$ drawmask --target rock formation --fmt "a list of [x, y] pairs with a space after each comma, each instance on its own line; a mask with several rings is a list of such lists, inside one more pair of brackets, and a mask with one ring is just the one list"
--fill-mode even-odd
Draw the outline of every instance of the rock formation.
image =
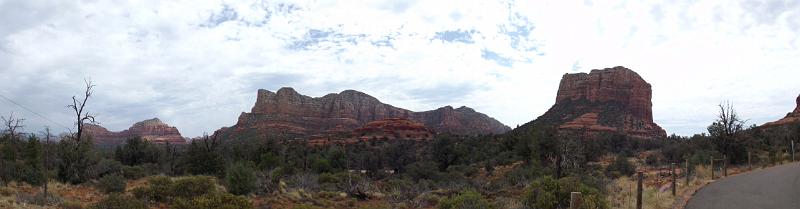
[[162, 122], [158, 118], [154, 118], [136, 123], [126, 130], [118, 132], [112, 132], [103, 127], [98, 125], [86, 124], [84, 127], [87, 134], [93, 136], [94, 143], [98, 144], [111, 145], [123, 144], [127, 138], [140, 137], [146, 140], [156, 143], [163, 143], [182, 144], [187, 142], [185, 140], [177, 129]]
[[788, 113], [785, 117], [777, 121], [765, 123], [762, 127], [769, 127], [786, 125], [795, 124], [800, 124], [800, 96], [798, 96], [796, 100], [796, 107], [793, 112]]
[[534, 120], [531, 124], [544, 124], [557, 126], [560, 131], [586, 131], [594, 133], [607, 132], [621, 133], [630, 136], [641, 138], [661, 138], [666, 137], [666, 132], [652, 121], [651, 85], [644, 80], [635, 72], [629, 69], [619, 66], [612, 68], [608, 68], [600, 70], [593, 70], [589, 73], [565, 74], [561, 80], [555, 103], [545, 114]]
[[250, 113], [242, 113], [239, 118], [237, 124], [229, 128], [223, 128], [216, 132], [224, 137], [249, 136], [284, 135], [299, 137], [304, 137], [336, 131], [352, 131], [370, 122], [390, 118], [400, 118], [418, 122], [438, 133], [447, 133], [459, 135], [498, 134], [506, 132], [509, 128], [496, 120], [467, 107], [453, 108], [449, 106], [425, 112], [415, 112], [385, 104], [373, 97], [364, 93], [353, 90], [348, 90], [315, 98], [299, 94], [292, 88], [284, 87], [274, 93], [263, 89], [258, 90], [256, 102]]

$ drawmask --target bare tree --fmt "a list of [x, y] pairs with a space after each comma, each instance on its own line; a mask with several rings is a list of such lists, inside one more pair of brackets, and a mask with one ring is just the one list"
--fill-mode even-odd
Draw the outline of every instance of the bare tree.
[[85, 124], [97, 124], [93, 115], [89, 113], [85, 110], [86, 103], [92, 94], [92, 89], [95, 85], [92, 84], [90, 80], [84, 80], [86, 85], [85, 93], [83, 98], [78, 98], [75, 96], [72, 97], [73, 103], [67, 106], [67, 107], [72, 109], [75, 113], [76, 119], [77, 132], [75, 134], [75, 138], [76, 142], [80, 142], [82, 139], [83, 128]]
[[732, 156], [733, 146], [741, 133], [744, 129], [746, 121], [741, 119], [730, 102], [726, 102], [718, 105], [719, 109], [719, 113], [716, 120], [708, 128], [709, 134], [718, 140], [718, 147], [726, 156]]
[[3, 121], [3, 125], [5, 129], [4, 132], [10, 135], [10, 139], [16, 139], [18, 132], [17, 130], [21, 130], [24, 126], [22, 125], [24, 121], [24, 119], [19, 118], [15, 118], [13, 112], [11, 112], [7, 118], [4, 116], [0, 116], [0, 117]]

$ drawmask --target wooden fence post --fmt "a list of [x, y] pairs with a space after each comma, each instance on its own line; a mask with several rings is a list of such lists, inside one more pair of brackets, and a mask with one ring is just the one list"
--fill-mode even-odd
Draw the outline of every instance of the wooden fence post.
[[710, 161], [711, 176], [711, 180], [714, 180], [715, 179], [714, 170], [715, 170], [714, 167], [714, 161], [713, 157]]
[[637, 194], [636, 205], [636, 209], [642, 209], [642, 202], [643, 184], [643, 180], [644, 176], [642, 171], [638, 171], [637, 173], [638, 177], [637, 186]]
[[751, 170], [752, 170], [752, 164], [751, 157], [751, 153], [752, 152], [748, 151], [748, 169]]
[[687, 158], [685, 164], [686, 166], [685, 171], [686, 185], [688, 186], [690, 183], [690, 168], [689, 161]]
[[792, 162], [794, 162], [794, 140], [792, 140]]
[[579, 192], [571, 192], [570, 201], [570, 209], [580, 209], [582, 204], [582, 200], [581, 193]]
[[727, 177], [728, 176], [727, 172], [727, 168], [728, 160], [727, 155], [724, 155], [723, 162], [723, 173], [724, 177]]
[[676, 196], [676, 185], [677, 187], [676, 180], [676, 174], [675, 170], [676, 164], [674, 163], [671, 164], [672, 182], [672, 195], [675, 196]]

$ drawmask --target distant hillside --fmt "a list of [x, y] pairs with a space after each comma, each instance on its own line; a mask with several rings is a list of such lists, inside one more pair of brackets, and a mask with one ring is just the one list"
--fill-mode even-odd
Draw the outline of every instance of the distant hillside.
[[154, 118], [135, 123], [127, 130], [116, 132], [112, 132], [101, 126], [86, 123], [84, 127], [87, 134], [93, 137], [94, 144], [109, 145], [116, 145], [125, 143], [126, 138], [140, 137], [148, 141], [156, 143], [163, 143], [182, 144], [187, 142], [185, 140], [181, 135], [177, 128], [168, 125], [164, 123], [157, 118]]

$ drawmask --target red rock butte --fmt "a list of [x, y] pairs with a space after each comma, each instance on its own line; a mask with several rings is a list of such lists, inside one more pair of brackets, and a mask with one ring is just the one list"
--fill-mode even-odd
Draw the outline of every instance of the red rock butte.
[[565, 74], [560, 82], [555, 104], [543, 115], [536, 119], [533, 123], [556, 125], [561, 130], [585, 130], [591, 132], [606, 132], [621, 133], [629, 136], [641, 138], [666, 138], [666, 131], [653, 122], [651, 98], [652, 94], [651, 85], [635, 72], [624, 67], [618, 66], [599, 70], [593, 70], [589, 73]]
[[355, 90], [347, 90], [315, 98], [299, 94], [292, 88], [284, 87], [275, 92], [262, 89], [258, 90], [256, 102], [250, 113], [242, 113], [234, 126], [220, 129], [216, 133], [228, 138], [246, 136], [289, 135], [302, 138], [314, 135], [335, 132], [351, 132], [370, 122], [391, 118], [400, 118], [418, 122], [437, 133], [446, 133], [462, 135], [502, 134], [511, 129], [492, 118], [467, 107], [453, 108], [449, 106], [430, 111], [416, 112], [388, 105], [369, 95]]
[[787, 125], [796, 124], [800, 124], [800, 96], [798, 96], [796, 100], [796, 107], [793, 111], [789, 113], [783, 118], [777, 121], [765, 123], [762, 127], [770, 127]]
[[177, 128], [168, 125], [164, 123], [157, 118], [154, 118], [135, 123], [127, 130], [116, 132], [112, 132], [101, 126], [90, 124], [85, 124], [84, 129], [88, 135], [92, 136], [94, 144], [116, 145], [125, 143], [125, 140], [136, 137], [140, 137], [145, 140], [156, 143], [160, 143], [183, 144], [187, 142], [185, 140], [181, 135]]

